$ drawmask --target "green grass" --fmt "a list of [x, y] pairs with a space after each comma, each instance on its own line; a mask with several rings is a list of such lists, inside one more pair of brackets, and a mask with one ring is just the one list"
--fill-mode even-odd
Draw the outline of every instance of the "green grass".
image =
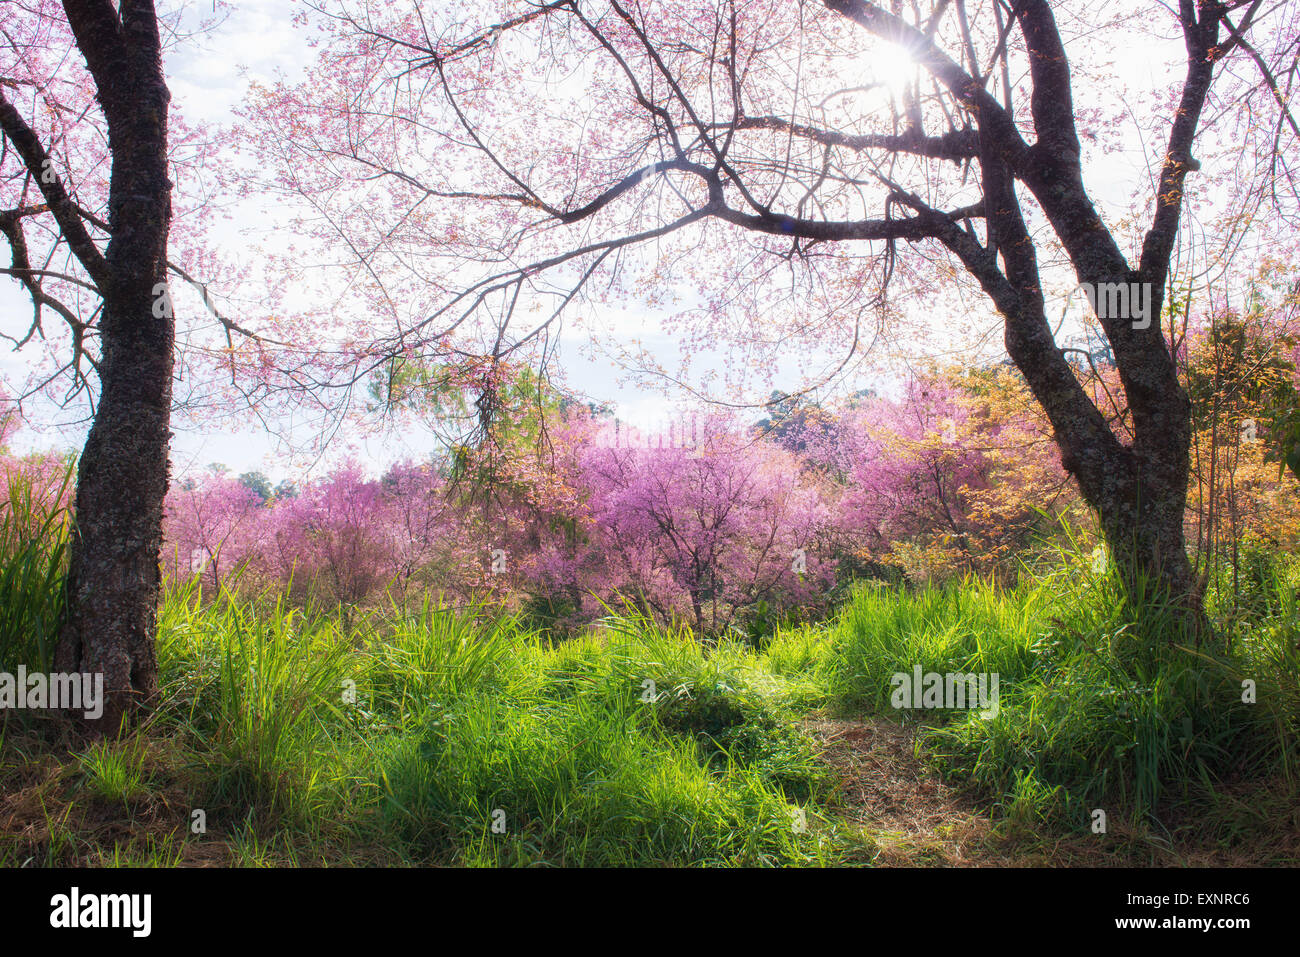
[[115, 804], [129, 805], [149, 793], [145, 743], [142, 737], [130, 737], [120, 741], [97, 741], [76, 757], [84, 776], [84, 787], [101, 800]]
[[[895, 711], [902, 720], [919, 722], [920, 740], [929, 758], [952, 781], [969, 784], [1014, 820], [1063, 823], [1085, 830], [1094, 808], [1131, 820], [1158, 818], [1167, 805], [1185, 803], [1223, 783], [1278, 774], [1291, 778], [1300, 741], [1295, 592], [1279, 600], [1277, 615], [1257, 625], [1229, 651], [1209, 640], [1198, 647], [1182, 638], [1171, 610], [1150, 602], [1136, 618], [1126, 617], [1116, 583], [1079, 563], [1063, 567], [1045, 580], [1006, 591], [976, 580], [912, 595], [864, 590], [831, 629], [832, 650], [823, 653], [816, 666], [841, 709], [890, 714], [890, 675], [920, 665], [925, 672], [999, 673], [1000, 711], [990, 720], [973, 711]], [[1256, 703], [1242, 702], [1245, 679], [1256, 682]]]
[[795, 832], [791, 804], [755, 769], [727, 763], [715, 770], [700, 763], [693, 742], [661, 738], [639, 718], [637, 707], [578, 695], [561, 704], [502, 701], [475, 695], [431, 720], [420, 738], [398, 742], [385, 761], [385, 814], [393, 829], [419, 857], [463, 863], [581, 865], [789, 864], [816, 860], [817, 842]]
[[[940, 588], [861, 587], [826, 624], [780, 628], [758, 647], [737, 639], [707, 642], [624, 611], [563, 642], [487, 608], [398, 607], [345, 614], [295, 608], [284, 595], [202, 597], [196, 582], [169, 586], [159, 614], [160, 705], [142, 728], [118, 741], [79, 742], [64, 728], [26, 716], [0, 715], [0, 794], [15, 794], [8, 818], [27, 821], [20, 837], [0, 833], [0, 863], [168, 865], [197, 859], [247, 866], [367, 863], [544, 866], [816, 865], [874, 860], [877, 834], [846, 818], [837, 775], [804, 725], [825, 714], [909, 726], [921, 757], [971, 796], [996, 825], [1035, 835], [1044, 847], [1086, 835], [1093, 808], [1148, 840], [1174, 829], [1228, 849], [1269, 830], [1269, 819], [1240, 795], [1251, 782], [1288, 782], [1268, 793], [1285, 809], [1300, 743], [1300, 615], [1290, 566], [1257, 562], [1248, 601], [1227, 606], [1217, 591], [1208, 604], [1221, 629], [1198, 642], [1183, 638], [1172, 613], [1153, 601], [1134, 608], [1086, 559], [1066, 556], [1011, 590], [975, 579]], [[6, 665], [47, 663], [58, 619], [67, 525], [15, 485], [0, 525], [0, 648]], [[922, 671], [999, 674], [999, 712], [988, 721], [972, 710], [894, 709], [891, 676]], [[207, 831], [190, 830], [193, 812], [201, 810]], [[1253, 682], [1255, 703], [1242, 702], [1243, 682]]]
[[365, 711], [344, 705], [345, 679], [357, 670], [357, 654], [335, 620], [304, 615], [280, 601], [268, 605], [225, 598], [204, 606], [198, 588], [192, 583], [169, 594], [160, 613], [158, 645], [162, 707], [154, 719], [160, 729], [183, 735], [191, 747], [201, 792], [195, 802], [222, 820], [250, 815], [302, 825], [329, 813], [339, 783], [329, 777], [341, 748], [360, 737]]
[[12, 672], [20, 662], [34, 671], [49, 671], [63, 609], [63, 585], [66, 568], [70, 514], [63, 510], [51, 510], [44, 503], [61, 499], [74, 479], [74, 465], [70, 462], [61, 468], [51, 469], [32, 466], [24, 470], [0, 473], [0, 604], [0, 670]]
[[270, 825], [292, 829], [307, 839], [389, 843], [403, 859], [447, 863], [575, 864], [804, 863], [825, 859], [825, 837], [795, 821], [817, 821], [818, 811], [806, 804], [827, 791], [827, 774], [807, 735], [795, 728], [792, 685], [767, 671], [753, 651], [737, 642], [706, 650], [687, 633], [662, 631], [647, 621], [611, 620], [600, 632], [556, 645], [514, 623], [426, 606], [362, 620], [347, 634], [335, 619], [302, 615], [281, 602], [223, 599], [205, 606], [192, 585], [170, 592], [159, 619], [159, 656], [164, 706], [155, 716], [152, 732], [182, 736], [190, 753], [193, 787], [211, 822], [235, 830], [242, 848]]
[[[1170, 643], [1171, 624], [1159, 609], [1141, 621], [1125, 620], [1108, 579], [1066, 567], [1053, 578], [1007, 591], [981, 581], [916, 592], [863, 588], [829, 626], [781, 630], [760, 650], [736, 640], [708, 644], [635, 617], [608, 618], [586, 635], [556, 644], [512, 621], [425, 607], [357, 620], [348, 634], [334, 618], [304, 616], [275, 601], [202, 604], [193, 588], [170, 594], [159, 625], [167, 720], [183, 731], [195, 756], [205, 802], [240, 828], [274, 822], [313, 839], [382, 844], [402, 860], [459, 864], [566, 865], [819, 863], [835, 859], [833, 778], [799, 719], [821, 709], [912, 724], [925, 757], [953, 783], [969, 786], [1002, 820], [1085, 833], [1095, 807], [1116, 819], [1150, 824], [1236, 780], [1293, 773], [1297, 723], [1294, 598], [1282, 597], [1271, 622], [1226, 650]], [[987, 720], [974, 711], [898, 711], [891, 706], [891, 675], [925, 671], [999, 674], [999, 714]], [[1241, 702], [1243, 677], [1256, 681], [1257, 703]], [[791, 827], [800, 807], [808, 828]]]

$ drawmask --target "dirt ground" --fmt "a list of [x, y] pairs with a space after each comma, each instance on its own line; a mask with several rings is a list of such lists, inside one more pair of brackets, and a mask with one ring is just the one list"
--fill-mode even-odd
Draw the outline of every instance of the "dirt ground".
[[884, 866], [997, 867], [1071, 866], [1189, 866], [1220, 867], [1300, 864], [1300, 803], [1295, 784], [1281, 781], [1220, 786], [1218, 807], [1201, 819], [1172, 821], [1168, 830], [1135, 829], [1113, 819], [1106, 835], [1053, 836], [1007, 822], [996, 823], [989, 807], [945, 784], [916, 754], [911, 731], [890, 721], [823, 718], [807, 722], [806, 727], [822, 743], [824, 759], [840, 776], [837, 804], [829, 809], [849, 826], [851, 840], [862, 843], [861, 862]]

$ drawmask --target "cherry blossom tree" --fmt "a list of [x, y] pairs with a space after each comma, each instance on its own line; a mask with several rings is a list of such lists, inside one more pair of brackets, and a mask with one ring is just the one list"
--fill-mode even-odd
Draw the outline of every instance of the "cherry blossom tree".
[[[106, 697], [102, 728], [116, 728], [125, 714], [150, 699], [156, 689], [155, 632], [177, 334], [166, 283], [170, 274], [195, 282], [190, 253], [169, 254], [178, 174], [199, 171], [212, 145], [173, 115], [163, 67], [164, 43], [178, 41], [178, 8], [160, 13], [153, 0], [33, 0], [0, 5], [0, 225], [11, 263], [0, 271], [26, 293], [34, 308], [26, 328], [9, 337], [17, 347], [66, 345], [66, 359], [25, 389], [20, 401], [42, 391], [64, 400], [85, 397], [94, 416], [78, 465], [76, 516], [67, 585], [68, 613], [54, 659], [58, 670], [103, 673]], [[202, 190], [179, 195], [179, 210], [188, 230], [197, 235], [206, 201]]]
[[[1300, 6], [1245, 0], [1189, 0], [1113, 10], [1050, 0], [944, 0], [888, 6], [859, 0], [670, 3], [568, 0], [432, 10], [419, 3], [320, 0], [319, 67], [302, 87], [268, 89], [250, 111], [251, 135], [262, 143], [283, 194], [303, 198], [314, 212], [317, 238], [344, 252], [378, 301], [417, 303], [384, 347], [441, 349], [477, 312], [493, 320], [478, 336], [488, 354], [545, 344], [550, 326], [574, 303], [640, 294], [655, 302], [669, 273], [697, 296], [681, 315], [701, 341], [737, 340], [774, 354], [799, 337], [841, 342], [851, 358], [870, 322], [891, 323], [890, 296], [933, 302], [945, 284], [974, 285], [1002, 318], [1005, 347], [1051, 424], [1064, 465], [1094, 509], [1126, 583], [1152, 577], [1198, 621], [1199, 597], [1184, 539], [1183, 518], [1189, 481], [1190, 403], [1178, 376], [1166, 308], [1199, 143], [1212, 153], [1211, 134], [1244, 142], [1255, 161], [1233, 166], [1234, 149], [1217, 171], [1232, 177], [1223, 246], [1229, 250], [1262, 201], [1295, 215], [1288, 148], [1298, 129], [1286, 105]], [[1087, 94], [1102, 83], [1098, 51], [1134, 56], [1156, 31], [1177, 30], [1186, 56], [1177, 84], [1130, 98], [1151, 107], [1136, 123], [1161, 144], [1150, 158], [1153, 172], [1126, 212], [1141, 228], [1118, 227], [1084, 182], [1097, 153], [1121, 142]], [[1050, 290], [1066, 277], [1093, 290], [1132, 428], [1118, 435], [1083, 385], [1051, 322]]]
[[15, 404], [5, 394], [0, 388], [0, 454], [4, 453], [14, 433], [18, 430], [20, 423], [20, 418]]
[[555, 433], [561, 447], [556, 468], [570, 470], [566, 482], [579, 490], [574, 525], [551, 523], [552, 534], [540, 536], [524, 566], [526, 583], [566, 592], [575, 601], [586, 595], [613, 602], [624, 596], [663, 620], [686, 620], [701, 633], [718, 634], [765, 606], [775, 613], [821, 604], [833, 579], [834, 565], [817, 547], [830, 513], [795, 456], [715, 416], [700, 423], [693, 438], [654, 436], [642, 441], [581, 417]]
[[[6, 48], [0, 77], [0, 128], [5, 136], [3, 231], [13, 255], [11, 271], [28, 289], [35, 307], [34, 332], [47, 308], [70, 326], [74, 343], [73, 374], [82, 376], [92, 360], [100, 382], [96, 415], [79, 466], [76, 525], [68, 584], [70, 616], [55, 654], [58, 670], [103, 673], [106, 693], [105, 726], [114, 727], [134, 702], [152, 696], [156, 683], [154, 639], [172, 382], [174, 327], [171, 317], [155, 315], [158, 285], [165, 282], [172, 188], [168, 168], [168, 91], [163, 74], [158, 19], [152, 0], [68, 0], [60, 6], [43, 0], [29, 5], [5, 4]], [[53, 276], [74, 299], [70, 306], [42, 281], [61, 249], [79, 274]], [[93, 361], [81, 344], [95, 315], [102, 347]], [[54, 249], [31, 254], [27, 237], [39, 229]]]
[[171, 559], [173, 576], [183, 579], [197, 573], [209, 582], [214, 592], [219, 591], [224, 583], [223, 577], [265, 546], [265, 527], [269, 512], [256, 492], [240, 482], [219, 474], [212, 474], [200, 480], [190, 480], [172, 487], [166, 501], [166, 556]]
[[808, 445], [810, 458], [819, 468], [832, 470], [842, 487], [835, 526], [848, 548], [871, 560], [902, 564], [916, 577], [941, 577], [958, 572], [1013, 574], [1015, 557], [1038, 535], [1048, 533], [1046, 515], [1068, 511], [1076, 496], [1053, 451], [1049, 427], [1025, 401], [1023, 380], [996, 367], [982, 370], [937, 370], [912, 376], [898, 398], [872, 397], [849, 404], [834, 420], [834, 442], [819, 440], [824, 428], [814, 428]]

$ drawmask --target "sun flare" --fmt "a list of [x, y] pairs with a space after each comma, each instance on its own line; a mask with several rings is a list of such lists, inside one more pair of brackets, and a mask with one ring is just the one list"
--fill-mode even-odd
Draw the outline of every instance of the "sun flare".
[[865, 73], [871, 82], [883, 85], [894, 96], [900, 96], [906, 87], [916, 77], [917, 63], [911, 55], [904, 47], [891, 43], [881, 42], [864, 53], [861, 58], [865, 68]]

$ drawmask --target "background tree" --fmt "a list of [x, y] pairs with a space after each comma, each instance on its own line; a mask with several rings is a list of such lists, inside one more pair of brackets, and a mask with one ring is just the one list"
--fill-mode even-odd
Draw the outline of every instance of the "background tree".
[[[201, 481], [190, 481], [170, 490], [166, 502], [167, 558], [171, 558], [172, 572], [176, 580], [182, 581], [195, 574], [216, 593], [226, 583], [223, 577], [264, 544], [264, 537], [258, 533], [265, 502], [256, 490], [242, 480], [233, 480], [214, 472]], [[238, 560], [230, 560], [231, 553], [236, 553]]]
[[275, 493], [268, 478], [262, 473], [258, 471], [250, 471], [241, 474], [238, 478], [239, 484], [256, 494], [261, 503], [265, 504], [273, 497]]
[[827, 515], [816, 488], [806, 481], [796, 456], [770, 443], [761, 442], [717, 416], [702, 423], [695, 447], [613, 447], [606, 441], [588, 442], [581, 452], [581, 468], [576, 478], [596, 528], [589, 545], [595, 550], [593, 584], [608, 575], [661, 618], [685, 618], [701, 634], [718, 634], [761, 604], [774, 610], [825, 595], [835, 568], [816, 548]]

